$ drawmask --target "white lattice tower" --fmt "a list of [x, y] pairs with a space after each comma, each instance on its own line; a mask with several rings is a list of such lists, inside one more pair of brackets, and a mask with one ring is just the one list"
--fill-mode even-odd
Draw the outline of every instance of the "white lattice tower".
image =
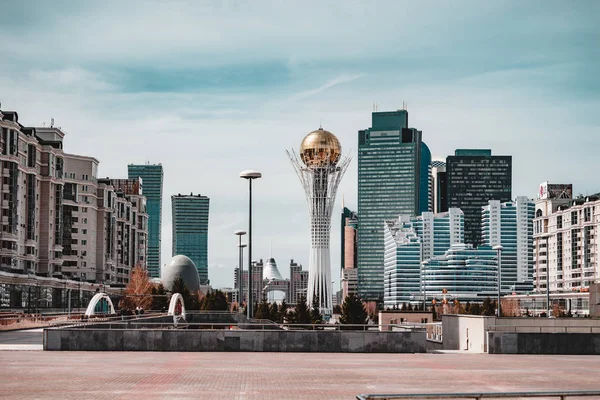
[[311, 233], [311, 247], [309, 263], [309, 275], [307, 295], [307, 301], [312, 307], [313, 296], [317, 298], [321, 312], [325, 315], [331, 315], [333, 310], [332, 303], [332, 293], [330, 243], [331, 217], [338, 187], [350, 161], [350, 157], [345, 157], [336, 164], [313, 166], [304, 166], [295, 152], [286, 151], [305, 191], [310, 219]]

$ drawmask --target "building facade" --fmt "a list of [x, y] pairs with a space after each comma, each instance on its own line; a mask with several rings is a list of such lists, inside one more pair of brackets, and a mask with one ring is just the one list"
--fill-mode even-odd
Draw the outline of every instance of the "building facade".
[[448, 200], [447, 196], [448, 190], [447, 174], [446, 169], [446, 164], [445, 160], [432, 160], [431, 179], [432, 182], [430, 192], [432, 199], [433, 208], [431, 211], [438, 213], [448, 211]]
[[534, 233], [534, 291], [541, 293], [546, 293], [549, 283], [550, 292], [555, 293], [588, 290], [590, 285], [599, 280], [600, 276], [600, 267], [598, 261], [600, 257], [600, 247], [598, 243], [598, 238], [600, 227], [600, 194], [574, 199], [567, 198], [568, 194], [560, 197], [547, 197], [537, 200], [535, 206]]
[[464, 218], [461, 210], [452, 208], [447, 213], [434, 214], [430, 212], [424, 212], [420, 217], [412, 217], [405, 215], [393, 220], [384, 221], [385, 266], [384, 275], [384, 303], [386, 307], [393, 307], [403, 302], [414, 300], [416, 296], [421, 290], [421, 263], [432, 258], [443, 255], [454, 245], [461, 244], [464, 238]]
[[148, 229], [149, 234], [148, 247], [147, 267], [150, 277], [155, 278], [160, 277], [161, 255], [161, 238], [162, 216], [162, 199], [163, 177], [163, 168], [161, 164], [143, 164], [139, 165], [133, 164], [128, 164], [128, 178], [142, 178], [143, 191], [144, 195], [147, 199], [147, 212], [149, 216]]
[[512, 156], [492, 156], [491, 150], [470, 150], [460, 149], [455, 151], [455, 156], [448, 156], [446, 161], [448, 197], [448, 207], [460, 208], [465, 214], [465, 243], [470, 244], [476, 247], [483, 243], [481, 236], [481, 207], [486, 206], [489, 200], [497, 200], [501, 202], [511, 201], [512, 195]]
[[201, 285], [209, 284], [208, 273], [208, 233], [209, 211], [209, 198], [201, 195], [183, 195], [179, 194], [171, 196], [172, 214], [172, 248], [173, 256], [178, 255], [185, 255], [189, 257], [197, 267]]
[[481, 246], [475, 250], [471, 245], [457, 244], [451, 247], [443, 256], [439, 256], [423, 262], [422, 271], [423, 290], [421, 302], [424, 298], [426, 302], [446, 297], [464, 302], [469, 301], [482, 302], [486, 297], [493, 296], [497, 291], [497, 277], [498, 267], [497, 252], [488, 246]]
[[502, 290], [509, 292], [524, 293], [532, 290], [533, 270], [533, 222], [535, 211], [535, 203], [526, 197], [518, 197], [512, 202], [502, 202], [495, 200], [490, 200], [487, 206], [482, 207], [482, 238], [485, 245], [492, 247], [499, 245], [503, 247], [501, 255], [501, 282]]
[[422, 139], [422, 132], [408, 127], [408, 114], [405, 109], [391, 112], [373, 112], [372, 117], [372, 127], [358, 132], [358, 212], [360, 216], [358, 224], [358, 289], [360, 297], [367, 301], [379, 300], [384, 294], [384, 262], [383, 221], [402, 215], [415, 216], [429, 210], [430, 197], [429, 193], [430, 183], [431, 153]]
[[60, 276], [62, 267], [62, 202], [64, 161], [62, 147], [63, 132], [58, 128], [30, 128], [20, 125], [17, 112], [0, 111], [0, 162], [2, 182], [2, 195], [0, 202], [2, 213], [0, 239], [2, 245], [0, 249], [0, 270], [20, 274], [31, 274], [43, 276]]
[[358, 217], [357, 213], [352, 211], [344, 206], [341, 219], [342, 221], [341, 232], [342, 237], [341, 240], [342, 247], [341, 256], [341, 271], [342, 293], [342, 302], [349, 294], [357, 294], [358, 275], [357, 264], [357, 239]]

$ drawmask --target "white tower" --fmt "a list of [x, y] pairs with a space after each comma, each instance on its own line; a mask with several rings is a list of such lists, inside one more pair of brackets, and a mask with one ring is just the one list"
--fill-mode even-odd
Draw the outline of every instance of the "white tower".
[[318, 300], [320, 309], [323, 314], [332, 315], [332, 290], [330, 248], [329, 247], [330, 237], [331, 217], [337, 189], [351, 158], [347, 156], [341, 160], [341, 146], [339, 140], [330, 132], [320, 128], [306, 135], [301, 144], [299, 156], [292, 151], [286, 151], [306, 193], [311, 227], [311, 247], [309, 263], [309, 277], [307, 295], [307, 300], [310, 306], [315, 295]]

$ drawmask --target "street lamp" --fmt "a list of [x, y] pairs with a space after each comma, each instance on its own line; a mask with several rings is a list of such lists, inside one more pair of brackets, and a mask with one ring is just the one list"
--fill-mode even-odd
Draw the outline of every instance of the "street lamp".
[[503, 246], [499, 245], [492, 247], [494, 248], [492, 249], [497, 251], [498, 273], [498, 283], [497, 304], [497, 317], [499, 318], [501, 315], [501, 307], [500, 303], [501, 291], [501, 253], [503, 249]]
[[247, 314], [248, 318], [253, 318], [253, 309], [252, 288], [253, 284], [252, 267], [252, 182], [254, 179], [258, 179], [262, 177], [262, 174], [260, 172], [249, 170], [245, 170], [240, 173], [240, 178], [249, 180], [249, 217], [248, 240], [248, 274], [249, 278], [248, 287], [248, 301]]
[[239, 292], [238, 305], [238, 310], [240, 313], [242, 309], [241, 307], [243, 299], [243, 248], [247, 246], [242, 243], [242, 236], [246, 234], [246, 232], [242, 230], [238, 230], [233, 233], [239, 237], [238, 243], [239, 253], [239, 267], [238, 272], [239, 270], [238, 285]]

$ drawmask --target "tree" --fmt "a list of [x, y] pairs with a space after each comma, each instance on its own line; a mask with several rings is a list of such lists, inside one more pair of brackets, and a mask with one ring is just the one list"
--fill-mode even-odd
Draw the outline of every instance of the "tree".
[[468, 313], [468, 314], [473, 315], [482, 315], [482, 306], [478, 303], [472, 303], [470, 306]]
[[223, 311], [229, 311], [229, 305], [225, 293], [220, 290], [216, 290], [207, 293], [200, 302], [199, 306], [200, 310]]
[[198, 300], [197, 295], [192, 295], [185, 284], [183, 280], [179, 277], [174, 280], [173, 284], [172, 293], [178, 293], [182, 296], [183, 300], [186, 310], [195, 310], [199, 309], [198, 304]]
[[257, 319], [269, 319], [270, 314], [269, 311], [269, 304], [266, 299], [264, 297], [260, 304], [257, 304], [255, 311], [254, 317]]
[[287, 303], [283, 300], [280, 306], [278, 311], [277, 322], [284, 323], [285, 323], [287, 319], [288, 309], [289, 308]]
[[123, 297], [120, 303], [120, 307], [125, 309], [132, 310], [138, 307], [145, 309], [149, 309], [152, 305], [152, 299], [151, 295], [153, 286], [148, 277], [147, 272], [145, 269], [138, 265], [133, 268], [130, 274], [130, 279], [128, 284], [123, 293]]
[[312, 306], [310, 312], [310, 319], [312, 324], [322, 324], [323, 322], [323, 317], [320, 311], [318, 298], [317, 298], [316, 294], [314, 294], [312, 302]]
[[337, 314], [337, 315], [341, 314], [342, 310], [341, 306], [339, 304], [333, 307], [333, 314]]
[[490, 297], [486, 297], [486, 298], [483, 303], [482, 310], [482, 315], [487, 316], [494, 316], [495, 314], [495, 306]]
[[515, 317], [520, 316], [521, 312], [520, 311], [520, 303], [518, 299], [503, 298], [501, 301], [501, 311], [503, 316], [508, 317]]
[[279, 310], [278, 306], [276, 302], [274, 302], [270, 305], [269, 310], [269, 314], [268, 319], [272, 321], [277, 322], [279, 314]]
[[152, 299], [152, 310], [166, 310], [168, 306], [168, 297], [167, 292], [163, 285], [161, 284], [153, 287], [151, 292], [153, 296]]
[[367, 324], [368, 315], [362, 302], [355, 294], [351, 294], [346, 297], [342, 306], [342, 312], [340, 318], [340, 324]]
[[291, 316], [293, 323], [300, 324], [311, 324], [311, 316], [306, 302], [306, 298], [302, 295], [298, 300], [296, 304], [295, 310], [293, 312]]

